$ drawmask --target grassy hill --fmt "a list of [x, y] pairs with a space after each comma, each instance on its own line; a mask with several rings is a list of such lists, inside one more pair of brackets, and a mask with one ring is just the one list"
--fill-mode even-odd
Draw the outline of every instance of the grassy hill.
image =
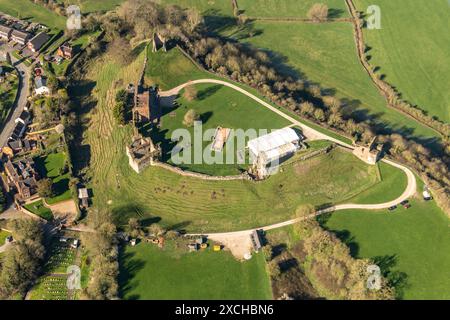
[[378, 211], [349, 210], [333, 213], [325, 225], [328, 228], [337, 233], [340, 238], [350, 246], [353, 256], [374, 259], [384, 273], [397, 282], [397, 288], [400, 298], [407, 299], [450, 299], [448, 270], [450, 269], [450, 239], [448, 231], [448, 219], [434, 203], [421, 200], [411, 200], [411, 209], [398, 208], [391, 213], [386, 210]]
[[28, 19], [35, 22], [43, 24], [51, 28], [61, 29], [59, 30], [65, 29], [66, 22], [66, 18], [58, 15], [52, 11], [45, 8], [28, 0], [16, 0], [12, 1], [4, 0], [0, 0], [0, 11], [10, 15], [16, 17], [23, 19]]
[[[180, 224], [191, 230], [205, 230], [212, 231], [235, 230], [278, 222], [291, 217], [294, 210], [299, 204], [308, 202], [318, 205], [345, 201], [368, 189], [378, 181], [376, 168], [366, 165], [350, 154], [339, 150], [284, 168], [282, 172], [261, 183], [255, 183], [248, 181], [206, 181], [181, 176], [157, 167], [149, 168], [139, 175], [130, 169], [125, 152], [125, 145], [131, 140], [131, 127], [118, 127], [113, 118], [111, 108], [115, 92], [119, 88], [114, 84], [133, 82], [132, 77], [136, 77], [142, 60], [142, 56], [131, 66], [121, 67], [110, 60], [102, 60], [95, 64], [89, 74], [90, 80], [97, 85], [93, 92], [98, 102], [96, 107], [89, 115], [89, 124], [87, 128], [85, 144], [90, 153], [90, 166], [88, 174], [91, 178], [95, 205], [102, 205], [108, 203], [119, 224], [126, 223], [129, 217], [136, 216], [147, 222], [159, 218], [164, 225]], [[241, 105], [246, 108], [247, 112], [231, 112], [219, 121], [233, 121], [235, 125], [244, 124], [249, 125], [270, 119], [272, 125], [278, 122], [276, 113], [264, 120], [269, 115], [259, 110], [261, 106], [253, 103], [246, 106], [244, 97], [224, 89], [219, 98], [225, 96], [229, 99], [239, 99]], [[214, 100], [214, 106], [220, 114], [229, 110], [230, 106], [223, 98]], [[162, 125], [170, 128], [174, 118], [167, 117]], [[268, 125], [268, 121], [259, 125]], [[199, 102], [198, 108], [203, 108]]]
[[345, 1], [339, 0], [325, 0], [320, 1], [314, 0], [304, 0], [300, 1], [296, 0], [285, 0], [281, 1], [277, 0], [237, 0], [239, 9], [247, 16], [256, 17], [297, 17], [306, 18], [308, 10], [316, 3], [322, 3], [327, 4], [329, 11], [329, 16], [334, 18], [341, 17], [345, 17], [349, 16], [345, 5]]
[[369, 5], [378, 5], [381, 10], [381, 30], [370, 30], [366, 29], [364, 33], [365, 41], [370, 48], [369, 54], [372, 58], [369, 62], [374, 66], [380, 67], [378, 73], [385, 75], [385, 80], [397, 88], [404, 98], [445, 122], [450, 122], [450, 47], [448, 43], [448, 35], [450, 15], [449, 4], [447, 0], [435, 0], [432, 5], [424, 1], [356, 0], [355, 3], [359, 11], [365, 11]]
[[[321, 85], [326, 91], [339, 97], [351, 107], [361, 119], [370, 118], [395, 131], [403, 133], [407, 136], [414, 136], [424, 139], [438, 137], [437, 133], [396, 111], [388, 108], [384, 99], [377, 90], [357, 59], [351, 24], [342, 22], [323, 24], [287, 23], [260, 21], [255, 21], [252, 28], [257, 31], [255, 36], [242, 40], [264, 50], [268, 51], [279, 66], [279, 69], [298, 77], [305, 78]], [[233, 36], [239, 37], [239, 34]]]
[[120, 267], [119, 284], [122, 298], [131, 300], [142, 299], [253, 299], [272, 299], [270, 283], [262, 253], [257, 254], [249, 261], [239, 262], [228, 252], [213, 252], [211, 247], [201, 252], [188, 253], [186, 247], [179, 247], [172, 241], [166, 243], [164, 249], [159, 249], [156, 245], [144, 243], [139, 244], [135, 247], [125, 247], [119, 256]]

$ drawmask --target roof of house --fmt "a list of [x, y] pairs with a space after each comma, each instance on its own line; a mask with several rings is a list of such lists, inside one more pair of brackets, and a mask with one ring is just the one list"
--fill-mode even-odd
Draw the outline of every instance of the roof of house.
[[0, 32], [3, 33], [9, 34], [12, 30], [12, 28], [2, 25], [0, 25]]
[[23, 40], [27, 39], [30, 35], [29, 33], [17, 30], [13, 30], [12, 32], [12, 36]]
[[29, 121], [28, 120], [30, 117], [30, 113], [27, 111], [26, 110], [22, 111], [22, 112], [18, 118], [19, 119], [21, 119], [25, 121]]
[[60, 46], [61, 50], [63, 50], [63, 51], [68, 53], [72, 53], [73, 47], [69, 44], [66, 43]]
[[38, 34], [33, 38], [31, 39], [29, 43], [36, 49], [34, 50], [39, 50], [50, 38], [50, 37], [47, 33], [43, 32], [42, 32]]
[[42, 87], [46, 86], [46, 79], [42, 77], [41, 78], [40, 76], [35, 78], [35, 85], [37, 89]]
[[257, 155], [263, 152], [268, 152], [271, 150], [276, 149], [285, 145], [293, 142], [298, 141], [302, 138], [296, 131], [291, 128], [284, 128], [282, 129], [276, 130], [270, 133], [251, 140], [248, 142], [248, 146], [251, 151], [256, 155]]
[[78, 190], [78, 197], [79, 199], [88, 198], [88, 192], [87, 188], [81, 188], [79, 189]]

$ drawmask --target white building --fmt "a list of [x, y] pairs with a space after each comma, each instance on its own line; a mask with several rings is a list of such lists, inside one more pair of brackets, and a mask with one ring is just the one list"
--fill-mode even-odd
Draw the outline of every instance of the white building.
[[35, 94], [38, 95], [48, 95], [50, 94], [50, 90], [47, 86], [46, 81], [46, 79], [39, 76], [35, 78]]
[[274, 168], [286, 158], [294, 154], [300, 148], [300, 142], [303, 138], [301, 135], [291, 128], [285, 128], [276, 130], [268, 134], [249, 141], [247, 145], [249, 150], [251, 160], [256, 168], [258, 177], [263, 177], [270, 174], [270, 168]]

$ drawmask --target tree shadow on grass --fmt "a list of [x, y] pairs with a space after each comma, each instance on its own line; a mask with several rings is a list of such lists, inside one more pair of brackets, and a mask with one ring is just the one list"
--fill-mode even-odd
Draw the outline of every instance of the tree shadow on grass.
[[137, 273], [145, 267], [146, 261], [139, 259], [135, 258], [135, 253], [125, 251], [125, 247], [121, 246], [119, 249], [119, 274], [118, 278], [119, 290], [119, 296], [128, 300], [138, 300], [141, 296], [138, 294], [127, 295], [131, 292], [138, 286], [138, 281], [133, 279]]
[[374, 262], [381, 270], [382, 275], [387, 279], [389, 285], [395, 288], [396, 298], [401, 299], [403, 298], [405, 289], [409, 288], [410, 286], [408, 282], [408, 275], [404, 272], [397, 270], [393, 270], [397, 264], [398, 258], [396, 254], [392, 255], [376, 256], [372, 258]]
[[204, 100], [207, 98], [212, 96], [224, 86], [220, 85], [212, 85], [214, 86], [210, 86], [204, 89], [199, 91], [197, 95], [197, 100]]

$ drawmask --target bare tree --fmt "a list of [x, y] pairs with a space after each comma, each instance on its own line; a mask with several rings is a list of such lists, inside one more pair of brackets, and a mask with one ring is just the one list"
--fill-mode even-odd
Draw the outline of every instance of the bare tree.
[[308, 12], [308, 15], [307, 13], [308, 18], [316, 22], [319, 22], [327, 20], [328, 16], [328, 8], [326, 4], [316, 3], [311, 8]]

